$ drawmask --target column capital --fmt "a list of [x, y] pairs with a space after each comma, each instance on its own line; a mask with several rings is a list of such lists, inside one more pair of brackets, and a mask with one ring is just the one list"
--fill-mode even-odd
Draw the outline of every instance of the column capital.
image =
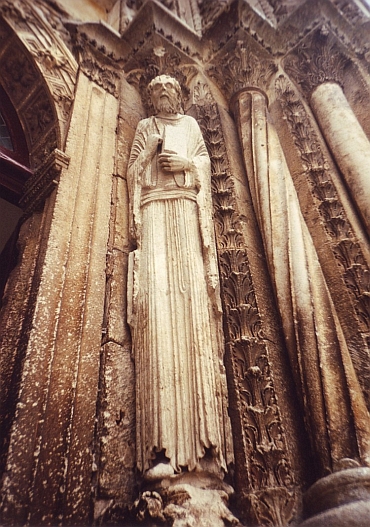
[[277, 71], [277, 64], [267, 56], [262, 57], [250, 49], [249, 45], [242, 40], [237, 40], [234, 47], [230, 49], [219, 59], [217, 64], [210, 66], [208, 71], [210, 76], [214, 78], [229, 100], [236, 94], [245, 89], [267, 90], [272, 77]]
[[315, 89], [320, 85], [326, 82], [334, 82], [343, 87], [344, 72], [350, 61], [349, 57], [342, 51], [341, 51], [336, 38], [330, 32], [327, 26], [323, 26], [314, 32], [310, 39], [302, 44], [291, 54], [284, 60], [284, 69], [289, 75], [301, 88], [306, 97], [310, 99]]

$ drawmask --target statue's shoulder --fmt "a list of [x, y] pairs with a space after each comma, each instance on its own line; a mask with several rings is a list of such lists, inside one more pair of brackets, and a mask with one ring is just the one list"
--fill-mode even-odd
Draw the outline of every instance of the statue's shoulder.
[[199, 125], [196, 119], [193, 117], [189, 115], [184, 114], [181, 118], [182, 118], [184, 123], [186, 123], [189, 128], [193, 130], [199, 130]]
[[152, 125], [154, 117], [153, 116], [149, 116], [151, 117], [145, 118], [140, 120], [137, 126], [138, 129], [143, 129], [147, 128], [147, 127]]
[[181, 117], [183, 120], [188, 122], [192, 124], [197, 124], [197, 122], [193, 117], [189, 115], [183, 114]]

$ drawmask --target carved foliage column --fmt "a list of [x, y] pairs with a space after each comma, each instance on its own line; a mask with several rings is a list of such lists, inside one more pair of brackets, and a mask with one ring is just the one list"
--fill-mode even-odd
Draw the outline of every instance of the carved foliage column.
[[100, 358], [101, 334], [105, 292], [105, 274], [115, 139], [115, 131], [118, 107], [115, 97], [80, 73], [77, 87], [75, 104], [68, 134], [66, 153], [71, 159], [69, 167], [62, 170], [54, 207], [52, 221], [46, 244], [45, 255], [39, 288], [35, 300], [35, 310], [25, 353], [25, 360], [20, 382], [20, 394], [10, 438], [10, 444], [3, 487], [4, 502], [2, 512], [4, 520], [22, 524], [27, 520], [37, 525], [58, 523], [87, 524], [90, 516], [94, 437]]
[[370, 164], [370, 143], [349, 104], [340, 86], [332, 82], [319, 85], [313, 92], [311, 98], [311, 105], [319, 123], [324, 136], [337, 162], [369, 233], [370, 233], [370, 212], [369, 208], [370, 184], [368, 173], [368, 168]]
[[[328, 158], [320, 144], [320, 138], [314, 127], [314, 120], [309, 114], [290, 81], [282, 75], [276, 80], [276, 93], [295, 145], [303, 167], [303, 178], [306, 182], [320, 221], [314, 225], [323, 225], [325, 232], [324, 251], [321, 247], [319, 255], [327, 283], [330, 283], [330, 290], [350, 352], [353, 363], [369, 409], [370, 383], [369, 352], [370, 334], [370, 304], [369, 300], [370, 282], [370, 273], [365, 248], [356, 232], [343, 202], [343, 196], [338, 191], [333, 171]], [[315, 231], [311, 235], [319, 239], [320, 235]]]
[[239, 213], [237, 209], [233, 178], [229, 165], [218, 107], [205, 84], [200, 82], [194, 88], [196, 116], [202, 130], [212, 163], [212, 186], [215, 224], [225, 322], [226, 350], [225, 358], [229, 384], [229, 405], [233, 431], [236, 466], [236, 485], [241, 513], [247, 521], [265, 525], [284, 526], [292, 519], [296, 504], [294, 489], [294, 478], [287, 450], [286, 438], [274, 385], [268, 342], [263, 336], [262, 323], [250, 268], [246, 244], [240, 225]]
[[285, 69], [301, 86], [310, 103], [326, 141], [340, 169], [352, 198], [358, 209], [368, 233], [370, 233], [370, 216], [368, 204], [370, 193], [370, 187], [368, 175], [368, 168], [370, 160], [370, 142], [357, 119], [342, 89], [345, 69], [350, 63], [349, 58], [338, 50], [329, 35], [327, 28], [323, 27], [307, 45], [308, 50], [297, 49], [296, 54], [285, 60]]
[[348, 458], [365, 466], [369, 464], [370, 433], [368, 413], [345, 340], [309, 233], [301, 213], [298, 200], [275, 129], [269, 119], [265, 96], [258, 90], [252, 88], [241, 91], [236, 96], [234, 106], [256, 213], [262, 235], [282, 319], [283, 328], [309, 435], [317, 464], [318, 476], [344, 467], [343, 459]]

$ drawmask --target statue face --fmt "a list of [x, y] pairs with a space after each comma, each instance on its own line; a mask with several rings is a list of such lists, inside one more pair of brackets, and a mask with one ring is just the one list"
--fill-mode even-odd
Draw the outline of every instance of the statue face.
[[180, 105], [179, 96], [177, 87], [175, 83], [176, 81], [170, 77], [166, 76], [160, 76], [162, 77], [157, 77], [151, 85], [151, 97], [152, 103], [156, 112], [177, 113], [179, 109]]

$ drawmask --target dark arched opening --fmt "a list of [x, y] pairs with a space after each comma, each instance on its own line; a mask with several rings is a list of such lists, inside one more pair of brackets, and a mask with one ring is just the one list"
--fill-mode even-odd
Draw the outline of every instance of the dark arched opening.
[[23, 192], [25, 183], [32, 173], [29, 167], [29, 154], [24, 134], [16, 112], [5, 91], [0, 85], [0, 299], [2, 299], [4, 290], [9, 274], [16, 264], [17, 258], [16, 244], [22, 211], [18, 204]]

